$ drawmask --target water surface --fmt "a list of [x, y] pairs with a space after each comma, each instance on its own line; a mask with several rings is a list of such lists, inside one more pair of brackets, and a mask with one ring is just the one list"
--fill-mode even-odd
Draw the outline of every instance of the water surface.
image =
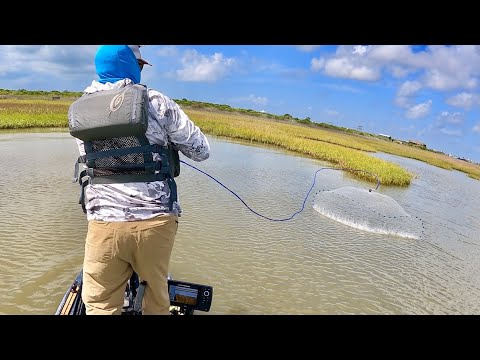
[[[380, 187], [378, 192], [391, 197], [407, 212], [422, 219], [426, 230], [420, 239], [408, 239], [363, 231], [331, 220], [312, 209], [316, 192], [350, 186], [366, 189], [376, 185], [355, 179], [340, 171], [322, 170], [317, 177], [317, 185], [306, 203], [305, 209], [289, 221], [269, 221], [254, 214], [231, 193], [210, 178], [183, 164], [177, 182], [183, 211], [171, 262], [171, 272], [175, 278], [214, 286], [214, 298], [210, 314], [480, 314], [480, 238], [480, 183], [459, 172], [440, 169], [415, 160], [381, 154], [376, 156], [396, 162], [415, 173], [416, 177], [408, 188]], [[65, 291], [81, 268], [87, 222], [78, 202], [79, 186], [71, 182], [74, 162], [78, 155], [75, 141], [66, 132], [1, 132], [0, 137], [0, 169], [3, 175], [0, 185], [0, 253], [0, 314], [53, 314]], [[212, 158], [198, 164], [184, 157], [182, 159], [212, 176], [236, 193], [255, 211], [270, 218], [283, 219], [300, 210], [316, 170], [329, 164], [274, 148], [211, 137]]]

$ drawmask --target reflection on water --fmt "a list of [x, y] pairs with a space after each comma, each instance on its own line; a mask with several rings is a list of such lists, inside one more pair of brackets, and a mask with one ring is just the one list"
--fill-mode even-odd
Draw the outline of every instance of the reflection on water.
[[[323, 216], [312, 208], [316, 192], [349, 186], [367, 189], [373, 185], [352, 178], [339, 171], [321, 171], [317, 177], [317, 184], [303, 211], [291, 220], [282, 222], [268, 221], [252, 213], [232, 194], [203, 174], [182, 164], [178, 185], [183, 212], [171, 262], [171, 272], [175, 278], [212, 285], [215, 290], [211, 314], [480, 314], [480, 238], [480, 183], [458, 172], [439, 169], [414, 160], [380, 154], [375, 155], [398, 163], [418, 175], [408, 189], [379, 186], [378, 192], [391, 197], [409, 214], [422, 218], [426, 233], [418, 240], [367, 232], [347, 226]], [[0, 252], [0, 314], [53, 314], [63, 294], [81, 268], [87, 221], [78, 203], [79, 187], [71, 182], [74, 162], [78, 156], [75, 141], [65, 132], [30, 133], [22, 132], [1, 132], [0, 137], [0, 166], [3, 176], [0, 186]], [[270, 218], [286, 218], [300, 209], [316, 170], [328, 164], [268, 147], [257, 147], [211, 137], [212, 157], [204, 162], [196, 163], [184, 157], [182, 159], [212, 176], [236, 193], [255, 211]]]

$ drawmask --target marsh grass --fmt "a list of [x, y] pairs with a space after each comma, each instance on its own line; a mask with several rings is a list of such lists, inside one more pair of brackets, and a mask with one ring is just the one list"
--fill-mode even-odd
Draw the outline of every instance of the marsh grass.
[[[373, 136], [363, 135], [332, 129], [321, 128], [311, 123], [301, 123], [297, 121], [272, 119], [240, 113], [202, 109], [185, 105], [184, 110], [197, 125], [207, 134], [250, 141], [277, 146], [310, 157], [330, 162], [335, 166], [344, 169], [354, 177], [376, 183], [376, 178], [373, 174], [378, 176], [382, 185], [408, 186], [414, 175], [396, 164], [370, 156], [369, 153], [382, 152], [415, 159], [446, 169], [453, 169], [467, 173], [470, 177], [480, 180], [480, 166], [449, 157], [445, 155], [377, 138]], [[55, 128], [68, 128], [68, 108], [77, 97], [63, 97], [57, 100], [42, 99], [30, 97], [14, 98], [0, 98], [0, 129]]]
[[[397, 165], [368, 155], [369, 152], [382, 152], [422, 161], [435, 166], [450, 170], [456, 170], [466, 173], [469, 177], [480, 180], [480, 166], [447, 156], [443, 154], [382, 139], [375, 136], [362, 135], [330, 129], [323, 129], [311, 124], [300, 124], [294, 122], [266, 119], [252, 116], [204, 110], [186, 108], [186, 113], [207, 133], [222, 136], [264, 143], [279, 146], [315, 158], [331, 162], [339, 167], [353, 169], [359, 169], [378, 175], [383, 185], [408, 186], [414, 175]], [[365, 173], [356, 172], [352, 171], [353, 175], [371, 181], [373, 177]]]
[[72, 101], [55, 101], [31, 99], [32, 100], [22, 99], [0, 99], [0, 129], [12, 129], [36, 127], [68, 127], [68, 121], [67, 117], [68, 109]]
[[421, 149], [413, 146], [408, 146], [394, 142], [363, 137], [362, 142], [375, 148], [377, 151], [414, 159], [428, 163], [428, 164], [449, 170], [457, 170], [465, 173], [470, 177], [474, 179], [480, 180], [480, 166], [466, 161], [454, 158], [438, 152]]
[[382, 184], [389, 185], [405, 186], [409, 185], [413, 175], [397, 165], [392, 163], [369, 156], [364, 151], [376, 151], [373, 147], [355, 140], [350, 136], [329, 131], [264, 119], [260, 120], [243, 115], [227, 114], [222, 114], [215, 112], [187, 109], [186, 112], [204, 132], [218, 136], [240, 139], [263, 143], [277, 146], [318, 159], [327, 161], [352, 173], [352, 175], [372, 182], [376, 182], [375, 174], [379, 177]]

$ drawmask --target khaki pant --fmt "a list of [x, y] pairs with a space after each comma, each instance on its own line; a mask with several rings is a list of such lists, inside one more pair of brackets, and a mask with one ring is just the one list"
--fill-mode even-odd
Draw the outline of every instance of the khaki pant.
[[144, 314], [163, 314], [168, 315], [170, 302], [169, 298], [167, 281], [169, 261], [178, 227], [178, 217], [174, 215], [163, 215], [147, 220], [127, 222], [105, 222], [93, 220], [89, 221], [85, 247], [85, 254], [83, 268], [83, 276], [82, 299], [85, 304], [87, 315], [114, 314], [121, 314], [124, 302], [124, 293], [127, 282], [134, 271], [139, 275], [140, 281], [146, 280], [147, 284], [145, 290], [142, 308]]

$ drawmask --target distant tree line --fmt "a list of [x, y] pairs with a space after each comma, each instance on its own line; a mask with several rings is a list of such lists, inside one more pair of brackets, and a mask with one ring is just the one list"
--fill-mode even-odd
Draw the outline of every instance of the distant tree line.
[[303, 124], [319, 127], [332, 129], [339, 130], [351, 133], [355, 133], [365, 135], [371, 135], [361, 131], [337, 126], [321, 122], [313, 122], [309, 116], [304, 119], [300, 119], [289, 114], [279, 115], [272, 114], [264, 112], [257, 111], [250, 109], [234, 108], [228, 105], [219, 104], [204, 102], [188, 100], [184, 98], [182, 99], [174, 99], [177, 103], [181, 105], [186, 106], [193, 108], [206, 109], [213, 109], [223, 111], [239, 113], [272, 119], [283, 120], [288, 120]]
[[[197, 101], [188, 100], [184, 98], [182, 99], [173, 99], [179, 104], [193, 108], [206, 109], [212, 109], [227, 112], [232, 112], [250, 115], [260, 117], [279, 120], [293, 121], [306, 125], [338, 130], [350, 133], [355, 133], [365, 135], [371, 135], [371, 134], [356, 130], [333, 125], [321, 122], [312, 122], [309, 116], [304, 119], [300, 119], [289, 114], [277, 115], [250, 109], [234, 108], [228, 105], [219, 104]], [[57, 96], [77, 98], [82, 96], [83, 92], [61, 91], [28, 90], [24, 89], [16, 90], [0, 89], [0, 96], [52, 96], [50, 97]]]
[[24, 90], [26, 89], [14, 90], [0, 89], [0, 95], [24, 95], [47, 96], [51, 96], [58, 95], [56, 96], [75, 97], [79, 97], [84, 93], [82, 92], [74, 92], [65, 90], [62, 92], [54, 90], [55, 91], [31, 90]]

